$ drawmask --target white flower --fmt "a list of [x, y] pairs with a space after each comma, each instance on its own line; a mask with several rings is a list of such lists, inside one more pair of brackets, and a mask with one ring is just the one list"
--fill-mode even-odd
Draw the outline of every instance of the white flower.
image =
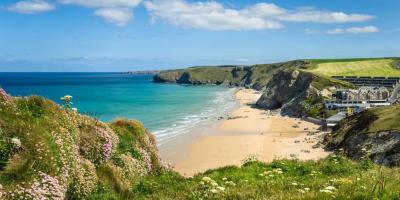
[[212, 182], [211, 185], [215, 187], [218, 186], [218, 183], [214, 182]]
[[22, 144], [21, 143], [20, 139], [18, 138], [12, 138], [11, 141], [17, 148], [20, 148]]
[[218, 186], [217, 189], [221, 191], [224, 191], [226, 189], [224, 187]]
[[211, 189], [210, 191], [215, 194], [218, 193], [219, 193], [219, 191], [215, 189]]
[[301, 189], [298, 189], [298, 192], [303, 193], [305, 193], [305, 191]]
[[328, 186], [324, 189], [327, 190], [336, 190], [336, 188], [332, 186]]
[[221, 179], [224, 181], [226, 181], [229, 180], [225, 177]]
[[334, 193], [330, 190], [328, 190], [322, 189], [324, 190], [320, 190], [320, 192], [327, 193]]
[[72, 108], [72, 111], [77, 112], [78, 112], [78, 109], [76, 108]]
[[304, 188], [305, 191], [310, 191], [310, 188]]
[[201, 179], [205, 182], [210, 182], [212, 179], [209, 177], [204, 177]]
[[297, 186], [298, 184], [295, 182], [292, 183], [293, 186]]

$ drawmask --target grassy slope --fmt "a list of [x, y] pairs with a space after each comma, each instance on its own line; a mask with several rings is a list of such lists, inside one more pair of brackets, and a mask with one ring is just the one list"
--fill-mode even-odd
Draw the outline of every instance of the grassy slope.
[[[22, 196], [26, 198], [30, 195], [38, 195], [40, 189], [31, 189], [41, 187], [49, 198], [66, 195], [71, 199], [82, 199], [91, 193], [94, 188], [108, 188], [115, 193], [125, 194], [134, 184], [136, 178], [149, 172], [156, 173], [161, 169], [154, 139], [145, 129], [142, 124], [136, 121], [124, 120], [118, 120], [110, 125], [65, 109], [51, 101], [37, 96], [18, 98], [4, 97], [4, 93], [0, 92], [0, 199], [11, 199], [11, 193], [5, 197], [2, 189], [9, 192], [14, 191], [14, 196], [16, 200]], [[53, 189], [49, 189], [45, 182], [53, 179], [50, 184]], [[20, 140], [20, 145], [12, 140]], [[42, 173], [46, 174], [46, 178], [40, 175]], [[19, 196], [16, 192], [22, 192]], [[35, 182], [39, 185], [34, 187]]]
[[396, 60], [392, 59], [381, 59], [376, 58], [372, 59], [366, 59], [332, 60], [318, 60], [310, 61], [314, 64], [308, 71], [313, 73], [320, 74], [327, 76], [379, 76], [389, 77], [390, 76], [400, 76], [400, 70], [395, 68], [394, 65]]
[[[371, 199], [375, 198], [386, 199], [395, 199], [399, 198], [400, 186], [397, 181], [400, 180], [400, 169], [381, 168], [366, 160], [359, 163], [354, 163], [341, 156], [333, 156], [323, 160], [302, 162], [294, 160], [277, 160], [268, 164], [255, 161], [246, 163], [241, 167], [230, 166], [208, 171], [193, 178], [185, 179], [174, 173], [166, 173], [159, 176], [148, 176], [141, 180], [137, 187], [133, 189], [135, 199], [228, 199], [236, 199], [240, 200], [255, 199], [363, 199]], [[327, 186], [332, 186], [336, 189], [331, 193], [322, 192]], [[225, 188], [225, 191], [216, 189], [217, 194], [212, 191], [219, 186]], [[213, 181], [209, 182], [203, 181], [203, 177], [210, 177]], [[379, 181], [385, 180], [385, 184], [382, 189]], [[282, 174], [277, 172], [282, 170]], [[215, 180], [214, 187], [212, 185]]]

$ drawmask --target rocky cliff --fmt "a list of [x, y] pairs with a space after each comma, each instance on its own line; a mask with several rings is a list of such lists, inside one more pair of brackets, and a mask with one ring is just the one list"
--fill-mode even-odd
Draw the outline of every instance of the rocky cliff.
[[287, 69], [279, 70], [267, 84], [263, 94], [257, 102], [257, 106], [266, 109], [281, 109], [282, 114], [299, 117], [304, 116], [310, 116], [317, 117], [323, 114], [324, 111], [323, 106], [323, 99], [328, 97], [335, 91], [337, 86], [344, 87], [351, 87], [351, 85], [346, 83], [330, 79], [330, 78], [320, 76], [298, 69], [289, 68], [291, 69]]
[[110, 190], [119, 192], [130, 191], [137, 184], [135, 180], [139, 177], [162, 170], [154, 137], [139, 122], [130, 120], [117, 120], [110, 124], [107, 124], [89, 117], [79, 114], [69, 106], [70, 95], [65, 97], [66, 105], [62, 106], [38, 96], [15, 98], [8, 95], [0, 88], [0, 199], [84, 199], [97, 189]]
[[394, 106], [377, 108], [365, 111], [359, 114], [346, 119], [347, 120], [341, 122], [331, 134], [327, 135], [325, 139], [326, 147], [329, 150], [339, 150], [344, 152], [349, 157], [355, 160], [362, 160], [367, 158], [377, 163], [390, 166], [400, 166], [400, 108], [399, 104]]

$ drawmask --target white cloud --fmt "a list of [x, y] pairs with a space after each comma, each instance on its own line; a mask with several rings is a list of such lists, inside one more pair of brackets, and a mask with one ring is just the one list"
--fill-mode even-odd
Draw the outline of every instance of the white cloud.
[[337, 29], [332, 29], [325, 32], [327, 34], [353, 34], [370, 33], [374, 33], [379, 32], [379, 29], [377, 27], [373, 26], [366, 26], [364, 27], [352, 27], [344, 29], [339, 28]]
[[379, 29], [377, 27], [373, 26], [365, 26], [363, 27], [357, 27], [343, 28], [339, 28], [322, 31], [320, 30], [307, 29], [305, 30], [306, 34], [328, 34], [332, 35], [345, 34], [357, 34], [370, 33], [374, 33], [379, 32]]
[[295, 11], [291, 11], [282, 15], [277, 16], [277, 19], [284, 21], [297, 22], [302, 22], [325, 23], [341, 23], [358, 22], [362, 22], [370, 20], [375, 18], [375, 16], [366, 15], [358, 14], [347, 14], [342, 12], [320, 11], [313, 8], [309, 8], [307, 9], [300, 9]]
[[59, 0], [60, 3], [65, 4], [75, 5], [92, 8], [97, 8], [94, 13], [95, 15], [100, 17], [106, 20], [107, 22], [115, 24], [119, 26], [124, 26], [133, 19], [133, 8], [137, 7], [143, 0]]
[[54, 6], [44, 1], [40, 0], [28, 0], [24, 1], [20, 1], [6, 8], [10, 11], [25, 14], [33, 14], [48, 11], [54, 10], [55, 8]]
[[193, 28], [213, 30], [246, 30], [269, 29], [277, 29], [283, 26], [278, 22], [242, 13], [238, 10], [226, 8], [223, 5], [213, 1], [205, 2], [189, 3], [183, 0], [162, 0], [160, 1], [146, 1], [145, 6], [149, 12], [153, 22], [160, 20], [175, 26], [180, 26], [188, 28]]
[[133, 19], [133, 14], [131, 10], [130, 9], [122, 8], [100, 8], [95, 11], [95, 15], [103, 18], [107, 21], [111, 23], [115, 24], [119, 26], [125, 26], [129, 21]]
[[135, 7], [139, 5], [142, 1], [143, 0], [59, 0], [60, 3], [65, 4], [70, 4], [82, 6], [87, 7], [101, 8], [110, 7]]
[[240, 9], [236, 9], [228, 8], [221, 4], [214, 1], [198, 2], [189, 2], [185, 0], [147, 0], [145, 5], [151, 17], [153, 22], [160, 21], [177, 26], [189, 28], [193, 28], [213, 30], [248, 30], [271, 29], [278, 29], [283, 27], [282, 22], [301, 22], [324, 23], [336, 23], [363, 22], [375, 18], [374, 16], [358, 14], [348, 14], [341, 12], [324, 11], [309, 7], [305, 7], [294, 10], [290, 10], [283, 8], [271, 3], [259, 3]]

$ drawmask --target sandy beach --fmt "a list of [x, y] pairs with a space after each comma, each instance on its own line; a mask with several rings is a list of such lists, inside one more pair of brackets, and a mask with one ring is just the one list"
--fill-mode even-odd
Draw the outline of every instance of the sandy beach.
[[[201, 133], [199, 137], [188, 145], [178, 150], [174, 150], [175, 154], [165, 155], [179, 173], [185, 176], [191, 176], [195, 174], [209, 169], [221, 167], [229, 165], [241, 165], [243, 160], [251, 156], [255, 156], [262, 161], [269, 162], [276, 158], [297, 158], [303, 160], [318, 159], [327, 156], [329, 153], [320, 148], [315, 147], [318, 141], [317, 138], [322, 133], [318, 130], [319, 126], [299, 119], [280, 116], [279, 114], [251, 107], [261, 95], [259, 92], [249, 89], [240, 89], [234, 94], [240, 104], [239, 108], [233, 111], [226, 119], [222, 120], [214, 127], [210, 129], [205, 129], [206, 133]], [[175, 152], [184, 152], [180, 156]]]

